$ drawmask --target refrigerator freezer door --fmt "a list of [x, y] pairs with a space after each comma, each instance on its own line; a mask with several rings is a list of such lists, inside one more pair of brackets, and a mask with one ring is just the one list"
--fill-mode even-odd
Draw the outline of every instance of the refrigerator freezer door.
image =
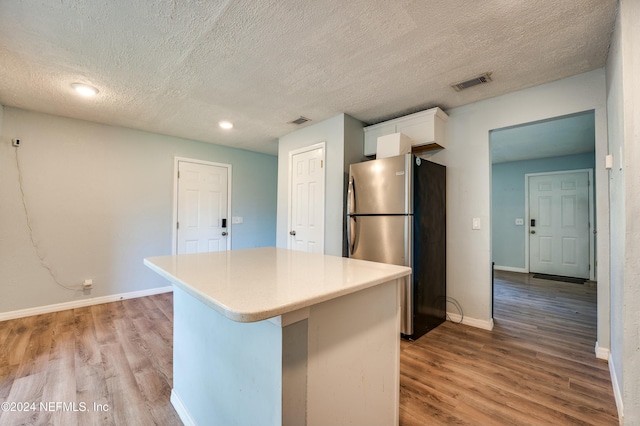
[[350, 167], [350, 171], [348, 195], [348, 214], [412, 214], [412, 166], [413, 156], [409, 154], [353, 164]]
[[[411, 266], [412, 254], [413, 216], [409, 215], [398, 215], [396, 216], [349, 216], [348, 221], [348, 241], [349, 257], [352, 258], [392, 264]], [[406, 335], [411, 335], [413, 331], [412, 319], [413, 315], [413, 293], [412, 276], [407, 276], [401, 289], [401, 332]]]

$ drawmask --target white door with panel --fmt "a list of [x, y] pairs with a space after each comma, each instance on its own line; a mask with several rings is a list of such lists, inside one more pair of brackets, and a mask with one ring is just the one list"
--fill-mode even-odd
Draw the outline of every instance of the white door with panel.
[[324, 253], [324, 183], [325, 179], [324, 166], [324, 146], [323, 146], [291, 154], [291, 205], [289, 229], [289, 248], [314, 253]]
[[590, 274], [589, 175], [585, 170], [579, 172], [528, 176], [529, 190], [529, 218], [530, 272], [588, 279]]
[[177, 219], [176, 254], [182, 254], [215, 251], [223, 251], [230, 248], [230, 240], [228, 224], [230, 166], [195, 163], [184, 161], [178, 161], [177, 206]]

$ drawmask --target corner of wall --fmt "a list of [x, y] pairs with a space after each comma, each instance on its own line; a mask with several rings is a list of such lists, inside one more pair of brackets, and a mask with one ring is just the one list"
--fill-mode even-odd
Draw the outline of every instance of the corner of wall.
[[289, 199], [288, 188], [289, 183], [288, 170], [288, 157], [290, 151], [322, 142], [326, 143], [326, 167], [325, 230], [325, 254], [341, 255], [343, 246], [342, 230], [343, 220], [342, 216], [343, 208], [345, 145], [345, 125], [348, 121], [346, 114], [342, 113], [322, 121], [294, 131], [279, 138], [278, 163], [278, 186], [277, 227], [276, 246], [281, 247], [287, 247], [288, 203]]
[[624, 424], [624, 417], [623, 394], [617, 376], [615, 367], [614, 362], [614, 357], [610, 356], [608, 362], [610, 373], [613, 391], [617, 409], [618, 413], [619, 423], [620, 425]]
[[450, 312], [446, 312], [447, 320], [456, 324], [461, 324], [485, 330], [492, 331], [494, 327], [494, 321], [492, 317], [488, 320], [483, 320], [475, 318], [465, 317], [462, 316], [458, 313]]
[[610, 356], [610, 352], [609, 348], [603, 347], [600, 346], [598, 341], [597, 340], [595, 347], [595, 354], [597, 359], [600, 359], [605, 361], [609, 361]]
[[344, 167], [345, 173], [348, 173], [349, 165], [358, 162], [360, 162], [364, 154], [364, 123], [344, 113], [344, 133], [345, 137], [344, 142]]

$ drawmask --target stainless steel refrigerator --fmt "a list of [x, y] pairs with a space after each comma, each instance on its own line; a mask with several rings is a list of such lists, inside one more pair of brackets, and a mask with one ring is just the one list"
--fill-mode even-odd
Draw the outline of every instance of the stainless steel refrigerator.
[[446, 167], [421, 159], [410, 154], [353, 164], [350, 167], [347, 204], [347, 236], [349, 257], [412, 267], [412, 275], [407, 277], [401, 289], [401, 331], [403, 338], [415, 340], [444, 321], [446, 314], [446, 222], [445, 201]]

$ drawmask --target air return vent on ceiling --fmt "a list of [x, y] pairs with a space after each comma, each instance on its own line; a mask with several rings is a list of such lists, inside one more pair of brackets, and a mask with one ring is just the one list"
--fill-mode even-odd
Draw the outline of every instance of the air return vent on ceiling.
[[463, 82], [450, 85], [457, 91], [461, 91], [468, 88], [481, 84], [487, 83], [492, 81], [490, 71], [481, 75]]
[[289, 122], [289, 124], [293, 124], [300, 125], [313, 120], [310, 119], [302, 116], [299, 117], [299, 118]]

